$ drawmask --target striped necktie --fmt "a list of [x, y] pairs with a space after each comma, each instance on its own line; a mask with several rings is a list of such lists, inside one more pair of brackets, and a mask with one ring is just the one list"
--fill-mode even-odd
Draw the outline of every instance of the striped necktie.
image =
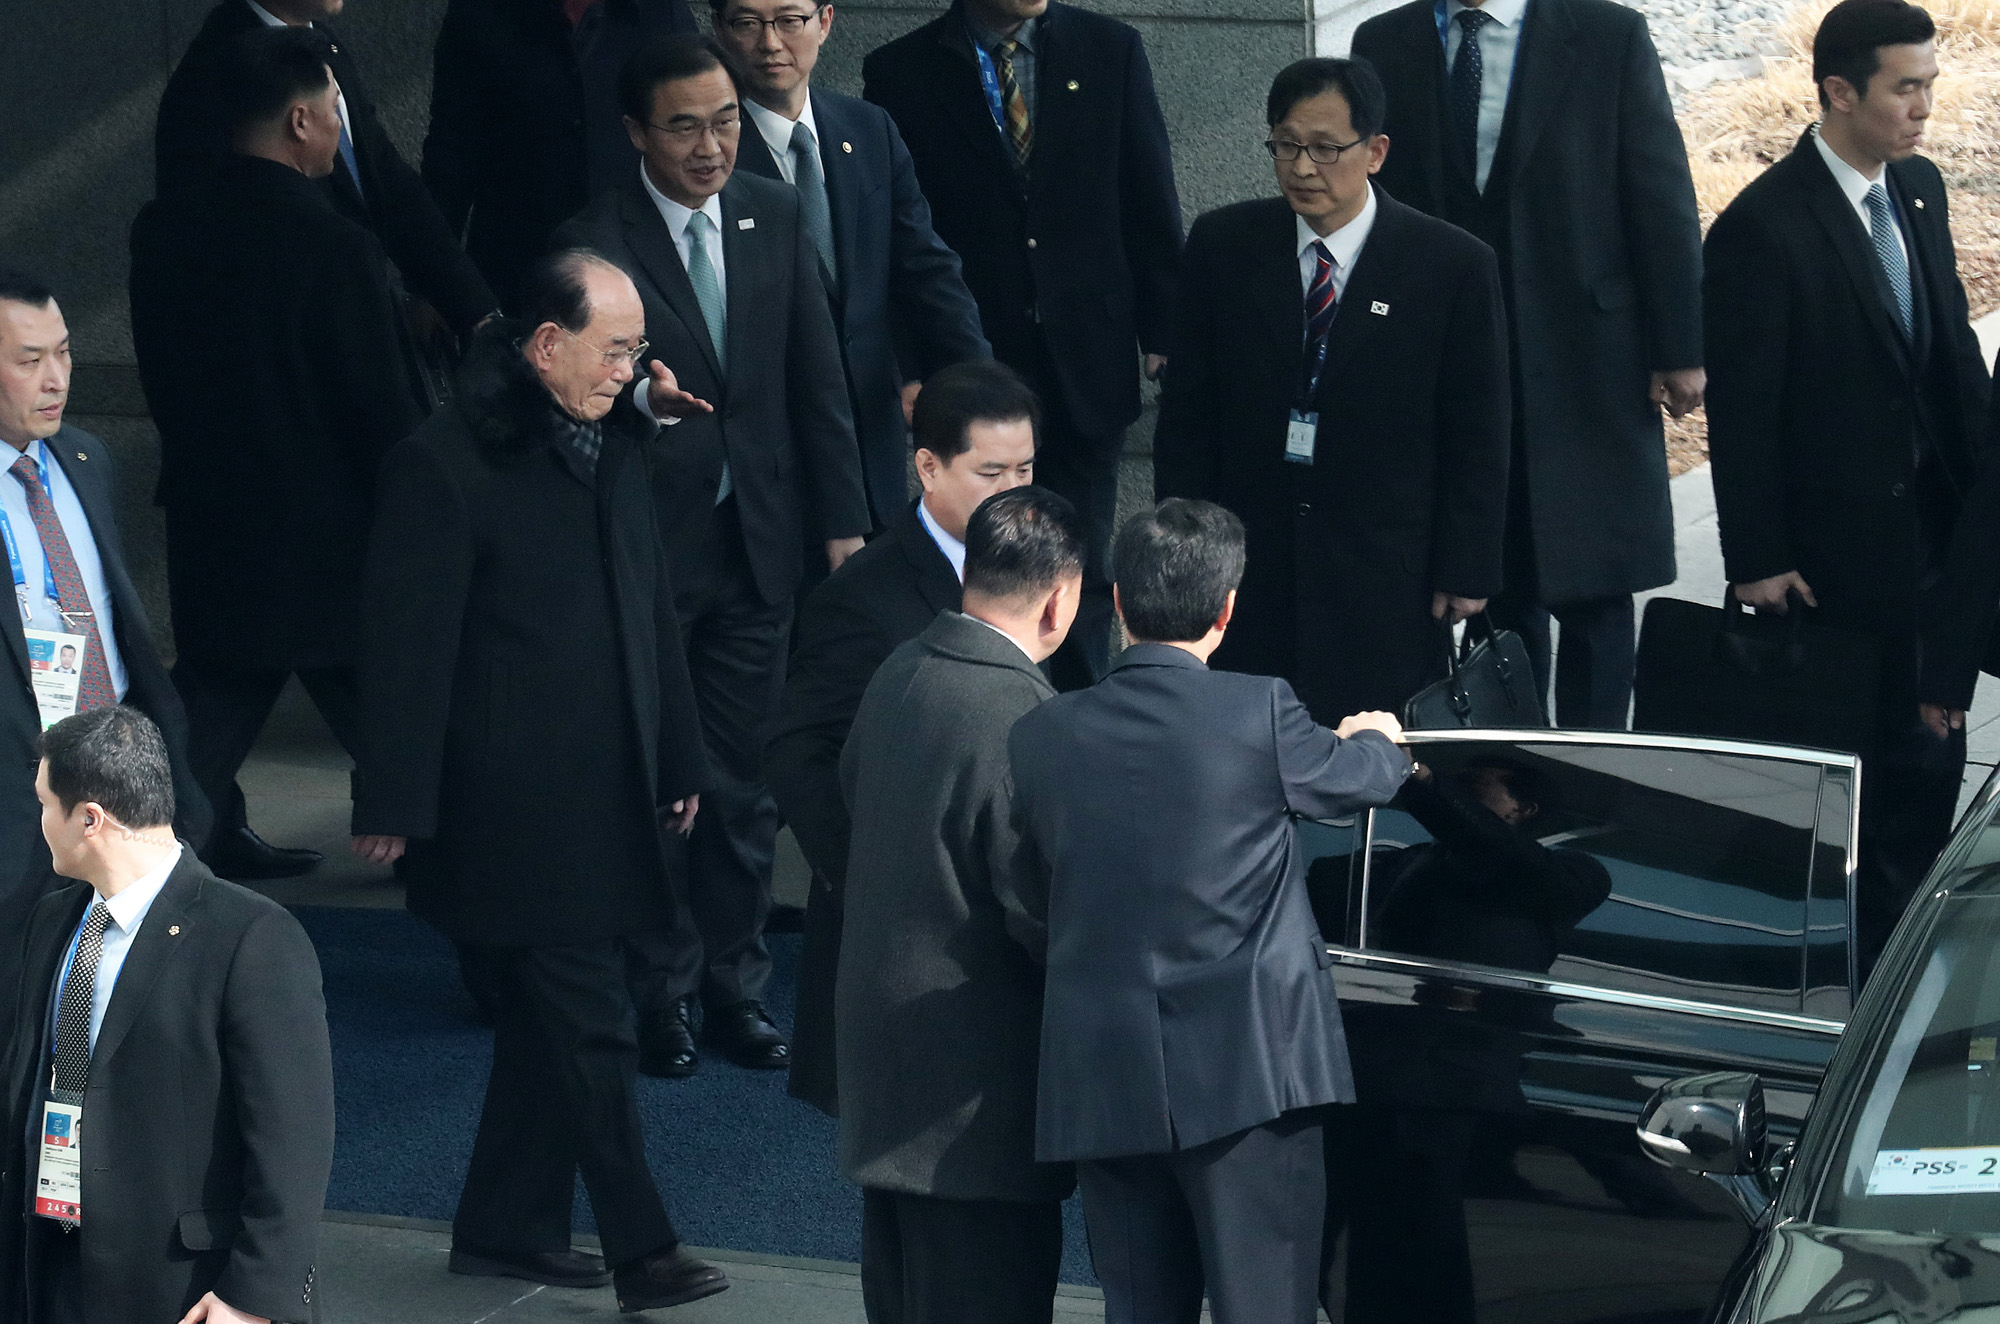
[[1323, 366], [1326, 341], [1337, 311], [1337, 300], [1334, 279], [1337, 266], [1322, 241], [1315, 240], [1311, 246], [1315, 268], [1305, 299], [1306, 331], [1300, 391], [1301, 402], [1310, 401], [1316, 392]]
[[78, 697], [78, 712], [114, 705], [118, 701], [94, 611], [66, 533], [53, 507], [35, 459], [23, 453], [9, 469], [24, 488], [29, 511], [58, 595], [56, 606], [63, 618], [65, 630], [85, 638], [84, 657]]
[[993, 52], [1000, 84], [1007, 136], [1020, 166], [1026, 168], [1032, 151], [1033, 135], [1024, 96], [1015, 75], [1013, 58], [1019, 44], [1011, 38], [999, 42]]

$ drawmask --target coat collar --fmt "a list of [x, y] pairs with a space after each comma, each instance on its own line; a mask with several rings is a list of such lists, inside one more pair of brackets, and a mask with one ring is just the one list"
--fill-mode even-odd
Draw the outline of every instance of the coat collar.
[[897, 519], [891, 530], [897, 550], [913, 571], [917, 590], [927, 606], [937, 612], [958, 611], [962, 604], [962, 587], [948, 559], [931, 536], [917, 512], [918, 500], [913, 500]]
[[[1781, 165], [1795, 175], [1806, 205], [1834, 249], [1869, 322], [1883, 346], [1907, 370], [1911, 362], [1909, 349], [1890, 315], [1886, 278], [1856, 215], [1813, 141], [1809, 127]], [[1899, 181], [1891, 166], [1888, 178], [1900, 196]]]
[[985, 624], [954, 609], [944, 611], [928, 626], [920, 637], [924, 647], [936, 654], [965, 662], [1014, 670], [1031, 677], [1040, 690], [1052, 695], [1054, 691], [1041, 671], [1016, 644]]
[[1163, 667], [1207, 671], [1208, 665], [1186, 650], [1171, 644], [1140, 642], [1127, 647], [1112, 663], [1110, 671], [1115, 672], [1132, 667]]
[[1570, 77], [1576, 61], [1577, 25], [1567, 0], [1530, 0], [1523, 20], [1495, 166], [1506, 170], [1509, 182], [1518, 181], [1541, 136], [1562, 109], [1574, 80]]

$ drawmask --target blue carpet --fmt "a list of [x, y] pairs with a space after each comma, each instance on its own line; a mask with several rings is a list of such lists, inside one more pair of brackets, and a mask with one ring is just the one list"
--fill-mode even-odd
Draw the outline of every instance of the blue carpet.
[[[338, 1130], [328, 1209], [450, 1220], [470, 1154], [490, 1062], [491, 1034], [473, 1023], [450, 944], [426, 924], [400, 911], [305, 907], [296, 912], [317, 947], [324, 974], [334, 1058]], [[836, 1123], [784, 1093], [784, 1073], [747, 1071], [707, 1056], [698, 1075], [686, 1081], [639, 1080], [649, 1162], [679, 1231], [692, 1245], [853, 1262], [860, 1257], [860, 1197], [835, 1167]], [[800, 939], [786, 934], [771, 939], [775, 968], [767, 1000], [780, 1025], [792, 1023]], [[1073, 1198], [1066, 1212], [1064, 1281], [1092, 1284], [1078, 1205]], [[594, 1232], [589, 1205], [578, 1188], [576, 1228]]]

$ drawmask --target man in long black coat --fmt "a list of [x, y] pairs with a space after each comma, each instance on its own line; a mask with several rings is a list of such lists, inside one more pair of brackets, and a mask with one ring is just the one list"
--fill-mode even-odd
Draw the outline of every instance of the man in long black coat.
[[1483, 0], [1475, 5], [1414, 0], [1360, 25], [1351, 54], [1374, 65], [1388, 93], [1384, 131], [1394, 145], [1378, 181], [1396, 199], [1461, 226], [1492, 245], [1499, 260], [1510, 317], [1515, 402], [1505, 591], [1492, 604], [1497, 622], [1523, 631], [1545, 691], [1551, 673], [1549, 613], [1561, 624], [1562, 662], [1556, 670], [1556, 718], [1563, 725], [1623, 728], [1629, 708], [1634, 646], [1632, 594], [1674, 580], [1674, 538], [1659, 404], [1678, 417], [1701, 404], [1700, 228], [1689, 166], [1644, 16], [1610, 0]]
[[1937, 578], [1978, 468], [1990, 385], [1956, 269], [1944, 183], [1936, 166], [1917, 153], [1937, 71], [1929, 14], [1900, 0], [1844, 0], [1824, 18], [1813, 48], [1823, 119], [1718, 217], [1705, 244], [1705, 315], [1712, 376], [1709, 393], [1710, 443], [1724, 564], [1736, 596], [1760, 610], [1783, 612], [1796, 592], [1830, 625], [1872, 635], [1882, 645], [1882, 676], [1861, 810], [1860, 922], [1864, 946], [1879, 946], [1948, 837], [1964, 762], [1963, 730], [1930, 731], [1920, 711], [1920, 606]]
[[[259, 27], [232, 39], [219, 53], [237, 148], [207, 184], [155, 198], [133, 223], [130, 285], [134, 339], [141, 379], [163, 442], [158, 499], [165, 509], [177, 686], [188, 708], [190, 761], [218, 820], [203, 857], [219, 872], [238, 877], [281, 876], [313, 867], [317, 853], [272, 848], [250, 829], [235, 776], [289, 676], [296, 673], [342, 745], [356, 751], [354, 676], [360, 616], [360, 575], [380, 459], [423, 415], [401, 348], [383, 248], [366, 228], [338, 213], [320, 182], [336, 167], [341, 126], [323, 38], [309, 29]], [[233, 383], [226, 406], [218, 405], [218, 382]]]
[[1051, 0], [956, 0], [944, 15], [874, 51], [863, 61], [864, 97], [888, 110], [906, 142], [939, 236], [959, 255], [995, 357], [1022, 373], [1044, 403], [1044, 438], [1038, 480], [1076, 502], [1090, 529], [1092, 549], [1083, 619], [1055, 663], [1060, 687], [1100, 675], [1107, 661], [1110, 616], [1108, 564], [1124, 430], [1140, 415], [1138, 351], [1155, 377], [1167, 354], [1182, 234], [1168, 135], [1140, 34], [1127, 24]]
[[[1369, 182], [1390, 146], [1379, 134], [1383, 90], [1365, 64], [1308, 59], [1279, 73], [1269, 98], [1270, 139], [1297, 156], [1275, 163], [1284, 197], [1236, 204], [1202, 216], [1191, 233], [1183, 265], [1180, 311], [1155, 440], [1156, 492], [1216, 501], [1245, 520], [1250, 548], [1237, 617], [1215, 660], [1219, 667], [1286, 677], [1318, 721], [1365, 709], [1396, 710], [1446, 666], [1441, 618], [1476, 612], [1499, 586], [1507, 465], [1508, 385], [1502, 299], [1492, 252], [1474, 236], [1403, 205]], [[1309, 325], [1308, 299], [1323, 310]]]
[[[380, 863], [401, 858], [411, 909], [461, 944], [475, 946], [499, 993], [493, 1072], [454, 1228], [453, 1270], [573, 1286], [615, 1284], [622, 1309], [661, 1307], [722, 1291], [724, 1278], [683, 1251], [648, 1169], [634, 1091], [639, 1045], [624, 982], [622, 939], [668, 922], [663, 825], [687, 831], [708, 775], [651, 493], [652, 418], [706, 408], [677, 390], [663, 367], [628, 392], [643, 335], [643, 309], [628, 279], [601, 258], [561, 253], [526, 276], [521, 320], [493, 323], [476, 338], [454, 399], [388, 457], [369, 558], [363, 669], [365, 732], [354, 819], [357, 852]], [[570, 1250], [570, 1207], [579, 1171], [598, 1218], [604, 1258]]]

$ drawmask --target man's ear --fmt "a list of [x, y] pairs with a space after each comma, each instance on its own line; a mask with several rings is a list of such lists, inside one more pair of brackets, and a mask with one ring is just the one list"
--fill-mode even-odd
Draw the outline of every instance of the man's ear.
[[1228, 593], [1222, 610], [1214, 623], [1213, 628], [1218, 631], [1226, 631], [1233, 619], [1233, 614], [1237, 598], [1237, 590], [1232, 589]]

